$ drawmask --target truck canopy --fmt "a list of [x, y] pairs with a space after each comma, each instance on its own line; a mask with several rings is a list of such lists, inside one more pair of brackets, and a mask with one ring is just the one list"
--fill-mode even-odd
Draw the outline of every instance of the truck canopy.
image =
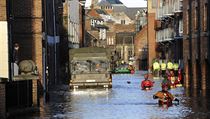
[[111, 54], [109, 49], [97, 47], [87, 47], [83, 48], [73, 49], [69, 50], [69, 58], [70, 62], [73, 60], [95, 60], [93, 59], [99, 60], [97, 59], [102, 60], [111, 60]]

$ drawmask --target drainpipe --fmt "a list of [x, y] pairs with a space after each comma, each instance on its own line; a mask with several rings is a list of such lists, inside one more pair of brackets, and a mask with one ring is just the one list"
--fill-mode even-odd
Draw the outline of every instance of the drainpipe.
[[57, 82], [57, 45], [56, 30], [56, 17], [55, 4], [55, 0], [52, 0], [53, 6], [52, 4], [53, 8], [53, 30], [54, 42], [55, 42], [54, 46], [55, 56], [54, 55], [55, 63], [54, 61], [55, 74], [53, 75], [55, 75], [54, 79], [55, 77], [54, 81], [55, 85]]
[[[48, 51], [47, 46], [48, 48], [47, 42], [48, 44], [47, 39], [48, 41], [47, 36], [47, 15], [46, 17], [47, 13], [47, 9], [46, 7], [47, 3], [46, 0], [41, 1], [44, 3], [42, 3], [43, 5], [43, 13], [44, 17], [43, 15], [44, 21], [43, 20], [44, 24], [43, 22], [44, 26], [43, 35], [43, 39], [42, 43], [43, 41], [43, 47], [42, 45], [43, 49], [43, 55], [42, 53], [43, 59], [42, 63], [43, 65], [43, 71], [42, 69], [43, 73], [42, 71], [43, 78], [42, 76], [43, 80], [43, 87], [44, 95], [46, 95], [47, 92], [48, 94], [48, 85], [47, 81], [48, 83], [48, 79], [49, 77], [47, 75], [47, 69], [48, 71], [47, 66], [48, 66], [48, 62], [47, 49]], [[46, 98], [44, 98], [44, 102], [46, 102]], [[47, 96], [43, 96], [45, 97]]]
[[[190, 59], [189, 68], [190, 66], [189, 71], [189, 80], [193, 79], [192, 78], [192, 4], [191, 6], [192, 0], [190, 0], [188, 1], [189, 9], [188, 13], [189, 15], [189, 20], [188, 18], [189, 22], [189, 26], [188, 24], [189, 30], [189, 51]], [[191, 86], [191, 82], [190, 80], [190, 84]]]
[[207, 15], [207, 25], [208, 39], [208, 61], [210, 64], [210, 11], [209, 13], [210, 7], [210, 0], [208, 0], [207, 11], [208, 12]]
[[12, 23], [14, 19], [13, 18], [13, 2], [9, 0], [7, 0], [7, 12], [8, 10], [7, 14], [8, 28], [8, 41], [9, 39], [8, 43], [9, 49], [8, 47], [9, 53], [9, 57], [8, 55], [9, 63], [9, 81], [12, 81], [13, 80], [14, 70], [14, 66], [13, 61], [14, 63], [13, 55], [14, 57], [13, 46], [12, 31]]
[[[202, 29], [201, 20], [201, 15], [200, 17], [201, 13], [200, 15], [201, 10], [200, 5], [200, 0], [197, 0], [198, 6], [196, 9], [197, 9], [197, 13], [196, 17], [199, 19], [197, 20], [198, 28], [197, 40], [197, 44], [198, 52], [197, 50], [198, 56], [198, 63], [197, 67], [198, 65], [197, 70], [198, 68], [197, 73], [197, 79], [200, 78], [201, 78], [201, 37], [200, 39], [201, 35], [201, 27]], [[201, 80], [197, 80], [198, 86], [197, 86], [200, 90], [201, 86]]]
[[86, 7], [82, 6], [82, 33], [83, 31], [82, 35], [82, 39], [83, 37], [82, 42], [82, 47], [86, 46], [85, 45], [85, 33], [86, 35], [85, 24], [86, 26], [85, 21], [86, 17], [85, 12], [85, 8]]
[[201, 38], [200, 40], [201, 32], [201, 20], [200, 16], [201, 18], [200, 14], [201, 16], [200, 11], [201, 13], [200, 6], [200, 0], [197, 0], [198, 4], [197, 11], [197, 15], [196, 15], [198, 19], [197, 21], [198, 27], [197, 41], [198, 49], [198, 53], [197, 51], [198, 55], [198, 59], [200, 60], [201, 56], [201, 48], [200, 50], [201, 46], [200, 48], [201, 44], [201, 40], [200, 42]]

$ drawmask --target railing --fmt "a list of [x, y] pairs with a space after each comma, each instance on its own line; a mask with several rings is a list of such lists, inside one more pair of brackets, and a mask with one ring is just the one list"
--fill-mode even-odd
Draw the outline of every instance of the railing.
[[157, 8], [156, 11], [157, 15], [156, 13], [156, 18], [158, 21], [159, 19], [160, 21], [163, 16], [163, 8], [161, 7]]
[[172, 28], [165, 28], [165, 29], [157, 31], [156, 34], [156, 42], [162, 42], [171, 40], [175, 39], [173, 38], [174, 34], [174, 29]]
[[164, 41], [173, 40], [174, 29], [172, 28], [167, 28], [165, 29], [164, 30], [165, 37]]
[[164, 31], [162, 30], [160, 30], [155, 33], [157, 33], [156, 38], [156, 42], [162, 42], [162, 41], [164, 38], [164, 36], [162, 32]]
[[173, 4], [172, 0], [168, 0], [163, 7], [163, 14], [167, 16], [169, 15], [173, 15]]
[[183, 20], [180, 20], [179, 23], [179, 36], [183, 36]]
[[178, 3], [176, 2], [180, 0], [168, 0], [163, 3], [163, 1], [159, 1], [161, 2], [157, 5], [156, 14], [157, 12], [156, 19], [160, 20], [163, 16], [164, 17], [169, 16], [174, 14], [175, 7], [174, 9], [175, 5], [173, 4]]
[[174, 13], [181, 12], [182, 12], [183, 6], [183, 0], [175, 0], [174, 3]]
[[160, 35], [160, 31], [156, 31], [156, 42], [160, 42], [161, 40]]

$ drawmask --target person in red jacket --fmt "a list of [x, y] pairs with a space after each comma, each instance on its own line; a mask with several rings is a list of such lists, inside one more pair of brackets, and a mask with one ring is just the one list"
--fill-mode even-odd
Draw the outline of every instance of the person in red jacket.
[[170, 82], [170, 88], [176, 88], [176, 81], [177, 83], [176, 78], [174, 74], [174, 71], [172, 70], [169, 72], [168, 79]]
[[153, 86], [153, 83], [155, 83], [148, 79], [149, 77], [149, 75], [147, 74], [144, 75], [144, 79], [141, 83], [141, 86], [142, 90], [151, 90]]
[[178, 71], [178, 76], [176, 82], [175, 81], [176, 86], [182, 86], [182, 82], [181, 84], [182, 80], [182, 73], [180, 68]]

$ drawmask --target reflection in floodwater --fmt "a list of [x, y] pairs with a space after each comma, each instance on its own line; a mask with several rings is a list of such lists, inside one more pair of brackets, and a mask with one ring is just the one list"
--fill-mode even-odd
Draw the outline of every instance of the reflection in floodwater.
[[[210, 118], [210, 99], [204, 92], [186, 91], [183, 87], [179, 87], [175, 89], [171, 89], [170, 92], [176, 97], [180, 100], [180, 104], [167, 108], [159, 107], [156, 99], [155, 101], [152, 97], [157, 91], [161, 90], [160, 84], [161, 80], [154, 80], [155, 82], [153, 90], [145, 91], [140, 89], [140, 83], [143, 79], [143, 72], [139, 72], [133, 75], [131, 74], [119, 74], [113, 75], [113, 88], [109, 89], [85, 89], [69, 90], [68, 86], [60, 86], [56, 87], [56, 90], [50, 92], [50, 102], [46, 104], [42, 102], [40, 106], [40, 112], [31, 113], [31, 114], [22, 115], [15, 118], [22, 118], [20, 119], [29, 118], [38, 118], [73, 119], [178, 119], [182, 118], [187, 119], [202, 119]], [[131, 83], [126, 83], [129, 81]]]
[[187, 116], [187, 118], [192, 119], [209, 119], [210, 117], [210, 95], [209, 95], [205, 92], [210, 92], [208, 91], [198, 91], [194, 89], [195, 90], [186, 90], [186, 93], [185, 94], [189, 97], [186, 100], [185, 106], [191, 107], [191, 111], [190, 115]]

